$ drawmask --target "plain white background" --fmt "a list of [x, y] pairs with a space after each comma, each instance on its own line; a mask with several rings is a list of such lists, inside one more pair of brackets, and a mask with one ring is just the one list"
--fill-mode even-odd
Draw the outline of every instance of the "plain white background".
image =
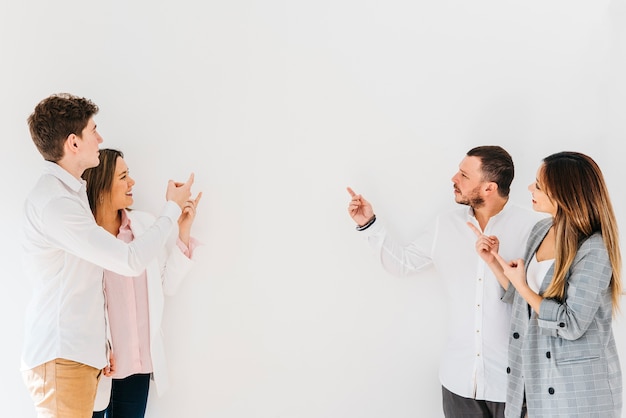
[[[369, 418], [442, 417], [437, 367], [446, 327], [446, 300], [433, 270], [405, 280], [388, 276], [356, 232], [347, 212], [347, 185], [364, 194], [400, 241], [409, 241], [440, 211], [454, 206], [450, 179], [466, 151], [475, 145], [500, 144], [510, 151], [518, 167], [511, 200], [530, 206], [527, 189], [543, 156], [562, 150], [583, 151], [597, 160], [606, 175], [623, 237], [626, 233], [626, 204], [622, 150], [626, 132], [626, 4], [625, 0], [431, 1], [384, 0], [253, 1], [108, 1], [104, 2], [27, 0], [0, 3], [0, 135], [4, 149], [0, 175], [5, 184], [0, 212], [0, 260], [3, 272], [0, 312], [3, 333], [0, 368], [0, 404], [7, 417], [34, 417], [34, 412], [19, 373], [24, 308], [31, 293], [21, 271], [19, 238], [23, 199], [40, 174], [41, 159], [29, 137], [26, 119], [39, 99], [63, 90], [93, 99], [102, 109], [95, 119], [107, 146], [123, 150], [135, 180], [135, 208], [159, 212], [168, 178], [184, 180], [192, 170], [196, 175], [195, 192], [204, 192], [193, 234], [205, 243], [200, 261], [177, 295], [167, 299], [164, 326], [173, 388], [161, 398], [150, 398], [148, 417], [285, 418]], [[626, 322], [622, 313], [614, 324], [622, 359], [626, 363]]]

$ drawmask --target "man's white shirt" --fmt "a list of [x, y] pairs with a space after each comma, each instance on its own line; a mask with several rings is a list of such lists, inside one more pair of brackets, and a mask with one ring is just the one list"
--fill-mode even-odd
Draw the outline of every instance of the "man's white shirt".
[[56, 358], [62, 358], [89, 365], [96, 368], [103, 368], [108, 363], [104, 296], [103, 291], [103, 268], [130, 276], [138, 275], [149, 261], [155, 257], [176, 225], [182, 209], [174, 202], [167, 202], [161, 214], [151, 228], [131, 243], [124, 243], [96, 224], [88, 203], [84, 181], [76, 178], [55, 163], [45, 162], [44, 172], [26, 199], [23, 235], [24, 262], [25, 272], [33, 287], [33, 295], [26, 312], [24, 345], [22, 357], [22, 369], [27, 370]]
[[[371, 246], [379, 253], [383, 267], [390, 273], [397, 276], [405, 276], [433, 265], [443, 281], [447, 294], [447, 306], [440, 308], [448, 310], [447, 339], [440, 366], [440, 381], [448, 390], [462, 397], [503, 403], [506, 398], [506, 375], [510, 313], [510, 305], [501, 301], [504, 291], [491, 271], [475, 250], [476, 235], [466, 223], [470, 222], [480, 229], [471, 208], [465, 206], [438, 216], [433, 228], [425, 232], [408, 245], [400, 245], [388, 236], [386, 228], [379, 220], [362, 232]], [[531, 228], [542, 216], [537, 213], [508, 203], [503, 210], [488, 221], [484, 234], [497, 236], [500, 243], [499, 253], [505, 260], [522, 258]], [[430, 317], [424, 321], [433, 321]]]

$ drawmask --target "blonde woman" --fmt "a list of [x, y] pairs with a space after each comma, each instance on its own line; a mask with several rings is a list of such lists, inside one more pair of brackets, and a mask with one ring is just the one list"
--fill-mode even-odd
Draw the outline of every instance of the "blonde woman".
[[529, 186], [535, 211], [549, 213], [550, 217], [537, 223], [530, 236], [524, 258], [507, 262], [497, 254], [499, 243], [497, 237], [481, 235], [479, 231], [473, 228], [478, 237], [476, 248], [481, 257], [487, 262], [506, 291], [503, 301], [513, 303], [509, 345], [508, 385], [505, 416], [509, 418], [520, 418], [525, 401], [529, 417], [585, 417], [620, 418], [622, 405], [622, 375], [612, 328], [612, 317], [617, 312], [621, 291], [621, 259], [616, 219], [602, 173], [595, 161], [586, 155], [575, 152], [560, 152], [546, 157], [537, 172], [536, 181]]

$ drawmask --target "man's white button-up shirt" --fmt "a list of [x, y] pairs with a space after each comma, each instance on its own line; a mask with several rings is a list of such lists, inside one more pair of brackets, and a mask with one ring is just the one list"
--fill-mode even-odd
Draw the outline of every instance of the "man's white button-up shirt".
[[55, 163], [45, 161], [45, 171], [25, 201], [25, 211], [23, 245], [25, 271], [33, 286], [33, 295], [26, 312], [24, 345], [22, 359], [22, 369], [27, 370], [56, 358], [62, 358], [101, 368], [107, 365], [105, 307], [103, 291], [103, 268], [130, 276], [138, 275], [149, 261], [154, 258], [176, 225], [181, 210], [175, 202], [167, 202], [161, 215], [150, 229], [129, 244], [123, 242], [96, 224], [88, 203], [84, 181], [76, 178]]
[[[440, 380], [443, 386], [452, 392], [463, 397], [504, 403], [506, 396], [508, 337], [510, 314], [510, 305], [501, 301], [504, 291], [489, 268], [481, 259], [475, 249], [476, 236], [466, 223], [471, 222], [480, 229], [471, 209], [465, 206], [438, 216], [433, 229], [422, 234], [409, 245], [398, 245], [388, 235], [385, 227], [379, 220], [363, 232], [371, 246], [379, 252], [382, 264], [387, 271], [398, 276], [404, 276], [424, 269], [433, 264], [444, 283], [448, 299], [447, 307], [449, 319], [447, 340], [440, 367]], [[500, 243], [500, 255], [508, 260], [522, 257], [531, 228], [542, 216], [537, 213], [507, 203], [502, 211], [488, 221], [484, 234], [497, 236]]]

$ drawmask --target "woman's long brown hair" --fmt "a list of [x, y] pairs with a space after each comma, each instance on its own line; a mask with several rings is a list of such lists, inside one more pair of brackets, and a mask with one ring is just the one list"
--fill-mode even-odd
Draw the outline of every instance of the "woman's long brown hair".
[[548, 197], [558, 206], [554, 221], [556, 244], [555, 271], [553, 279], [543, 296], [564, 301], [566, 285], [566, 275], [573, 262], [581, 242], [596, 232], [600, 232], [607, 250], [612, 270], [612, 276], [610, 284], [614, 313], [618, 311], [621, 292], [621, 270], [622, 264], [617, 224], [613, 209], [603, 175], [595, 161], [586, 155], [575, 152], [560, 152], [544, 158], [540, 176]]
[[99, 153], [100, 162], [98, 166], [85, 170], [82, 177], [87, 183], [87, 195], [92, 213], [97, 220], [98, 201], [107, 197], [111, 190], [113, 178], [114, 178], [116, 165], [118, 157], [124, 158], [122, 151], [112, 149], [101, 149]]

